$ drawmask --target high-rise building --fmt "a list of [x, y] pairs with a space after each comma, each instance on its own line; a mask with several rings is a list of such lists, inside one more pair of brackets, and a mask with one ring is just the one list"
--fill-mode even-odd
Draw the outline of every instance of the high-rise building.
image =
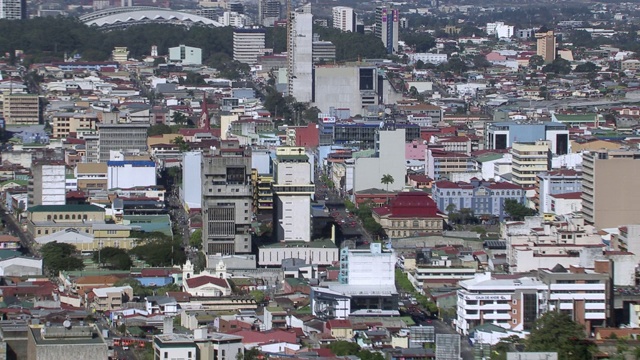
[[207, 255], [249, 253], [251, 252], [251, 224], [253, 213], [252, 209], [253, 195], [251, 187], [251, 155], [250, 148], [240, 146], [239, 142], [234, 140], [220, 142], [220, 149], [215, 149], [202, 157], [202, 172], [201, 176], [202, 188], [203, 246]]
[[139, 153], [147, 151], [147, 130], [149, 127], [149, 123], [100, 123], [98, 127], [99, 162], [106, 162], [110, 160], [111, 156], [111, 151], [128, 152]]
[[281, 0], [258, 0], [258, 23], [266, 27], [270, 27], [274, 26], [274, 23], [282, 18], [283, 14], [283, 5]]
[[287, 52], [288, 74], [288, 95], [295, 97], [298, 102], [311, 102], [312, 98], [313, 80], [312, 76], [313, 64], [313, 32], [312, 28], [313, 22], [313, 16], [311, 12], [311, 4], [307, 4], [289, 13], [288, 27], [288, 48]]
[[399, 11], [386, 6], [377, 7], [375, 13], [375, 36], [381, 39], [388, 53], [392, 54], [398, 51], [399, 16]]
[[533, 201], [536, 205], [536, 209], [541, 213], [548, 213], [552, 212], [552, 195], [580, 192], [582, 187], [582, 173], [579, 171], [571, 169], [559, 169], [537, 174], [536, 188], [536, 196]]
[[27, 5], [26, 0], [0, 0], [0, 19], [17, 20], [22, 20], [27, 19]]
[[341, 6], [337, 6], [332, 8], [333, 27], [339, 29], [344, 32], [356, 32], [357, 16], [353, 8]]
[[556, 40], [555, 35], [553, 31], [548, 31], [543, 33], [536, 33], [535, 36], [537, 43], [537, 54], [543, 58], [545, 63], [550, 63], [554, 61], [556, 57]]
[[233, 59], [242, 63], [251, 64], [256, 64], [258, 57], [263, 55], [265, 47], [265, 29], [234, 29], [233, 36]]
[[66, 183], [65, 164], [61, 161], [49, 161], [47, 162], [34, 162], [31, 169], [32, 173], [32, 177], [29, 181], [28, 186], [28, 201], [29, 207], [40, 205], [66, 205]]
[[512, 158], [512, 179], [513, 183], [522, 186], [534, 186], [536, 183], [537, 174], [550, 170], [551, 164], [551, 160], [550, 141], [545, 140], [541, 140], [534, 143], [526, 143], [514, 142], [511, 150]]
[[39, 124], [41, 115], [39, 96], [35, 94], [12, 94], [4, 96], [3, 107], [3, 117], [4, 115], [6, 125], [28, 125]]
[[600, 150], [583, 154], [582, 208], [584, 219], [598, 228], [604, 228], [617, 227], [621, 225], [637, 223], [640, 216], [640, 179], [640, 152], [625, 150]]
[[309, 242], [311, 238], [311, 195], [316, 192], [311, 175], [311, 165], [303, 147], [279, 147], [276, 152], [276, 156], [273, 161], [274, 181], [272, 186], [274, 199], [273, 222], [273, 230], [277, 241], [302, 241]]

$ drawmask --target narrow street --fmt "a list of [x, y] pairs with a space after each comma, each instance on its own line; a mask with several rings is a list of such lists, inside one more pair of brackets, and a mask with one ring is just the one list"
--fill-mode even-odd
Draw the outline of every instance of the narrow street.
[[8, 213], [3, 205], [0, 205], [0, 216], [5, 226], [8, 233], [19, 238], [23, 248], [25, 249], [25, 255], [38, 255], [34, 250], [34, 242], [29, 234], [23, 231], [22, 230], [19, 223]]

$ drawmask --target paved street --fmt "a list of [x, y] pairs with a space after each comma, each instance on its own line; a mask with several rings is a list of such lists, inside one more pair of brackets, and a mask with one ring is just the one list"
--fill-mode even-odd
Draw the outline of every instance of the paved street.
[[34, 243], [30, 235], [22, 230], [19, 223], [7, 212], [4, 206], [0, 206], [0, 216], [6, 228], [10, 234], [19, 238], [21, 243], [23, 247], [27, 252], [27, 254], [35, 254], [34, 249]]

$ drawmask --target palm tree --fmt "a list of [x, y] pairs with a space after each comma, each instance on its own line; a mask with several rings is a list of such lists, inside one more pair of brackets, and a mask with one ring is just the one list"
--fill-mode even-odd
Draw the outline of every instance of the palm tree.
[[186, 142], [182, 136], [178, 136], [171, 140], [171, 142], [172, 144], [177, 145], [180, 152], [184, 152], [189, 151], [190, 147], [188, 143]]
[[388, 192], [388, 188], [389, 184], [393, 184], [394, 182], [394, 178], [389, 174], [384, 174], [381, 179], [381, 183], [386, 185]]

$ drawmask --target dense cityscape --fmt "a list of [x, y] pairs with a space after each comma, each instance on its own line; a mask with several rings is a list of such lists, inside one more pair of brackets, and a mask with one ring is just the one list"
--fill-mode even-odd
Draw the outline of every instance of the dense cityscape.
[[605, 1], [525, 1], [415, 0], [404, 2], [333, 0], [163, 0], [0, 0], [0, 360], [138, 359], [211, 360], [301, 359], [318, 360], [539, 360], [640, 359], [640, 78], [640, 3]]

